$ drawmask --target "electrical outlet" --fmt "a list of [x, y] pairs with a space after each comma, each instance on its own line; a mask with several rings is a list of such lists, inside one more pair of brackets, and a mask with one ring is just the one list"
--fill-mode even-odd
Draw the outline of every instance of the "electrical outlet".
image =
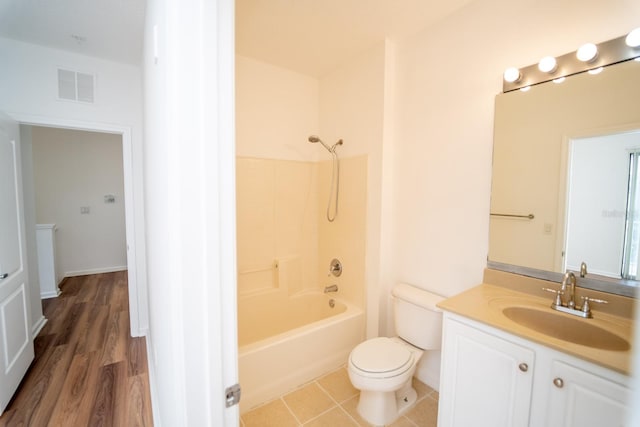
[[90, 207], [86, 206], [82, 206], [84, 207], [80, 207], [80, 213], [83, 214], [89, 214], [90, 212]]

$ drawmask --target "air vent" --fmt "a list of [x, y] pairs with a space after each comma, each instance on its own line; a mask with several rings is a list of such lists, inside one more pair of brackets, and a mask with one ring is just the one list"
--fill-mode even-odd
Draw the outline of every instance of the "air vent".
[[90, 103], [94, 103], [94, 88], [95, 80], [94, 75], [70, 70], [58, 69], [58, 96], [60, 99]]

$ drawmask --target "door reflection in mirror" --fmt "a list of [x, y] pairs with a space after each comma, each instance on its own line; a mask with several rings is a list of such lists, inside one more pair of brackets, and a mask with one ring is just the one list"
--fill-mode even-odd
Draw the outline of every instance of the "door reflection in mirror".
[[607, 277], [635, 279], [638, 263], [638, 249], [640, 242], [640, 218], [637, 218], [640, 206], [638, 183], [638, 152], [640, 152], [640, 131], [635, 131], [571, 140], [568, 173], [566, 231], [563, 270], [579, 271], [582, 262], [586, 262], [589, 267], [589, 272]]

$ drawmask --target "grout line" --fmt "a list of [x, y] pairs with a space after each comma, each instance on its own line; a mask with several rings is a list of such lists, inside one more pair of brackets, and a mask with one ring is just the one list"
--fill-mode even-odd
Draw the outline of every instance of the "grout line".
[[278, 399], [282, 401], [286, 408], [293, 417], [298, 426], [302, 426], [302, 424], [295, 414], [286, 402], [282, 396]]
[[315, 383], [316, 386], [324, 393], [325, 393], [334, 404], [334, 405], [312, 418], [308, 420], [305, 424], [306, 424], [320, 417], [328, 412], [332, 410], [337, 406], [341, 406], [339, 404], [324, 387], [322, 387], [320, 383], [316, 380], [315, 380], [311, 383]]

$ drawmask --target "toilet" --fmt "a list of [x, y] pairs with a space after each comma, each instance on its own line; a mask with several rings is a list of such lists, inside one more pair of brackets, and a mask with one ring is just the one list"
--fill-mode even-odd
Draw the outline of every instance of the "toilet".
[[412, 377], [425, 350], [437, 350], [441, 348], [442, 323], [442, 311], [435, 306], [444, 298], [407, 284], [396, 284], [392, 291], [395, 325], [397, 337], [390, 338], [384, 337], [373, 338], [361, 343], [350, 352], [348, 363], [348, 375], [354, 387], [361, 391], [357, 409], [360, 415], [368, 422], [377, 426], [390, 424], [413, 406], [418, 396], [412, 385]]

